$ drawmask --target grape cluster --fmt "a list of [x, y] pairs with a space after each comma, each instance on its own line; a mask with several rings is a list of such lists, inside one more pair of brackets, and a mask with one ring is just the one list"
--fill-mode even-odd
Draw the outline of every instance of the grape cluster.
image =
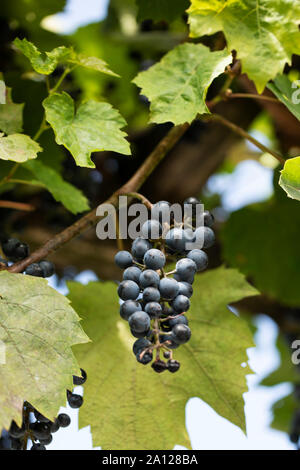
[[[26, 447], [27, 441], [30, 438], [32, 442], [31, 450], [46, 450], [46, 446], [52, 442], [53, 438], [52, 434], [56, 432], [61, 428], [68, 427], [71, 422], [69, 415], [62, 413], [57, 416], [54, 421], [52, 421], [45, 417], [28, 402], [24, 402], [23, 411], [23, 420], [21, 428], [18, 426], [15, 421], [12, 421], [8, 434], [10, 441], [10, 446], [11, 450], [20, 450]], [[79, 408], [83, 403], [83, 398], [79, 395], [67, 390], [67, 399], [68, 403], [71, 408]], [[73, 385], [80, 385], [84, 384], [87, 378], [86, 372], [81, 368], [81, 377], [73, 376]]]
[[[30, 252], [28, 244], [20, 242], [17, 238], [2, 238], [1, 243], [2, 251], [6, 258], [0, 257], [0, 267], [7, 267], [10, 261], [14, 263], [22, 260], [28, 257]], [[25, 271], [25, 274], [33, 276], [42, 277], [46, 278], [52, 276], [55, 271], [54, 264], [47, 260], [43, 260], [36, 263], [33, 263], [28, 266]]]
[[[133, 346], [133, 352], [138, 362], [145, 365], [152, 362], [153, 370], [160, 373], [166, 370], [173, 373], [177, 372], [181, 364], [173, 358], [173, 350], [190, 340], [191, 334], [186, 313], [190, 307], [190, 299], [193, 293], [193, 283], [195, 274], [206, 269], [208, 265], [208, 256], [204, 250], [212, 246], [215, 240], [214, 232], [211, 227], [214, 221], [212, 214], [208, 211], [204, 211], [204, 225], [196, 228], [195, 223], [195, 216], [200, 200], [190, 197], [183, 204], [192, 206], [192, 216], [188, 224], [170, 219], [170, 223], [164, 223], [166, 211], [170, 211], [170, 203], [162, 200], [151, 207], [151, 218], [144, 223], [141, 230], [143, 237], [136, 238], [132, 244], [131, 251], [119, 251], [115, 257], [115, 262], [123, 271], [123, 280], [118, 287], [118, 294], [121, 300], [120, 313], [121, 317], [128, 322], [132, 335], [137, 339]], [[186, 250], [186, 244], [195, 240], [200, 233], [203, 240], [203, 249], [196, 248], [191, 250]], [[177, 261], [175, 270], [168, 272], [164, 272], [167, 261]], [[154, 233], [158, 234], [158, 238], [152, 238]], [[159, 357], [162, 351], [163, 358]]]

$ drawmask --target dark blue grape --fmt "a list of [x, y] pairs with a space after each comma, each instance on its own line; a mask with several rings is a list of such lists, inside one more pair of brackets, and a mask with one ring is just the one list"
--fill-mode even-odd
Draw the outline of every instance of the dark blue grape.
[[130, 316], [128, 320], [130, 328], [136, 332], [141, 333], [146, 331], [149, 330], [150, 326], [150, 318], [149, 316], [146, 312], [142, 311], [139, 311], [135, 312]]
[[156, 271], [150, 269], [146, 269], [141, 273], [139, 281], [142, 288], [151, 287], [159, 287], [160, 277]]
[[136, 358], [138, 362], [143, 364], [145, 365], [149, 363], [153, 360], [153, 353], [150, 351], [145, 352], [143, 355], [141, 351], [136, 354]]
[[121, 304], [120, 309], [120, 313], [121, 317], [125, 320], [129, 320], [128, 319], [134, 312], [143, 310], [141, 305], [138, 301], [134, 300], [127, 300]]
[[39, 277], [43, 277], [43, 273], [42, 269], [39, 264], [40, 263], [33, 263], [26, 267], [25, 274], [28, 275]]
[[185, 281], [182, 281], [178, 283], [179, 286], [178, 295], [180, 294], [185, 296], [189, 298], [193, 295], [193, 288], [191, 284]]
[[133, 241], [131, 251], [133, 256], [136, 260], [140, 262], [143, 261], [143, 258], [145, 254], [148, 250], [152, 248], [152, 247], [151, 243], [147, 240], [140, 237], [139, 237]]
[[180, 276], [181, 280], [189, 281], [188, 280], [192, 275], [193, 277], [197, 269], [196, 263], [192, 260], [188, 258], [183, 258], [176, 263], [176, 273]]
[[122, 269], [128, 268], [128, 267], [132, 265], [133, 261], [132, 255], [127, 251], [123, 250], [124, 251], [119, 251], [115, 256], [115, 264]]
[[213, 230], [210, 228], [205, 226], [201, 226], [196, 229], [195, 232], [196, 239], [195, 243], [197, 244], [198, 248], [202, 248], [206, 249], [211, 247], [215, 242], [215, 236]]
[[169, 325], [172, 329], [175, 325], [179, 324], [183, 324], [188, 325], [188, 320], [186, 316], [185, 315], [181, 315], [174, 318], [169, 319], [168, 322]]
[[162, 297], [167, 300], [171, 300], [176, 297], [179, 291], [179, 287], [178, 283], [175, 279], [167, 278], [168, 277], [161, 279], [159, 286], [159, 289]]
[[162, 313], [162, 309], [161, 305], [157, 302], [148, 302], [145, 307], [145, 311], [148, 313], [151, 318], [158, 318]]
[[39, 262], [39, 265], [42, 271], [44, 279], [45, 278], [50, 277], [55, 274], [55, 269], [54, 265], [51, 261], [45, 260], [43, 260]]
[[133, 352], [136, 357], [136, 355], [137, 353], [151, 346], [151, 342], [147, 339], [145, 338], [141, 338], [137, 340], [136, 340], [134, 344], [133, 345]]
[[119, 297], [123, 300], [136, 300], [140, 292], [140, 288], [139, 288], [138, 284], [133, 281], [129, 280], [127, 280], [121, 282], [118, 287], [118, 293]]
[[147, 303], [152, 302], [159, 302], [160, 298], [160, 292], [157, 288], [151, 287], [146, 287], [143, 293], [143, 301]]
[[174, 373], [178, 371], [180, 367], [180, 363], [177, 361], [173, 359], [169, 359], [167, 363], [167, 368], [169, 372]]
[[204, 218], [204, 225], [208, 227], [212, 227], [214, 223], [214, 217], [212, 213], [207, 210], [205, 210], [203, 214]]
[[123, 274], [123, 280], [131, 280], [137, 283], [138, 285], [140, 276], [142, 270], [136, 266], [133, 266], [126, 268]]
[[174, 342], [178, 344], [183, 344], [190, 340], [191, 335], [191, 331], [189, 327], [187, 325], [183, 324], [177, 324], [173, 327], [172, 331], [171, 336], [172, 337]]
[[157, 249], [150, 249], [145, 253], [144, 258], [144, 264], [145, 264], [147, 268], [155, 270], [162, 269], [166, 262], [166, 260], [165, 256], [163, 252]]
[[186, 312], [189, 308], [190, 306], [190, 302], [189, 298], [185, 296], [180, 294], [171, 302], [171, 305], [175, 312], [180, 313]]
[[197, 271], [202, 271], [206, 269], [208, 265], [208, 257], [206, 253], [202, 250], [198, 249], [193, 249], [187, 254], [187, 258], [188, 258], [195, 262], [197, 269]]

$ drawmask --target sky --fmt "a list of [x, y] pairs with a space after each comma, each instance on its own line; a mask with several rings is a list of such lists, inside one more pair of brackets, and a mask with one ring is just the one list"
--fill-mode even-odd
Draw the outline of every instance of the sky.
[[[254, 449], [295, 449], [290, 443], [286, 434], [273, 430], [269, 426], [272, 419], [271, 407], [273, 403], [289, 393], [291, 388], [290, 384], [283, 384], [273, 387], [262, 387], [257, 384], [267, 375], [278, 366], [279, 359], [275, 344], [278, 331], [275, 323], [267, 316], [261, 315], [256, 318], [257, 331], [255, 337], [256, 347], [248, 350], [250, 365], [255, 373], [247, 378], [249, 390], [244, 396], [246, 405], [247, 438], [239, 428], [220, 416], [208, 405], [197, 397], [191, 397], [186, 406], [186, 424], [193, 448], [198, 450], [225, 449], [231, 450]], [[249, 160], [239, 163], [232, 174], [221, 174], [212, 176], [207, 185], [207, 191], [220, 193], [223, 208], [230, 212], [250, 203], [264, 200], [272, 194], [272, 181], [273, 173], [271, 169], [264, 167], [256, 161]], [[101, 20], [105, 17], [108, 0], [84, 0], [84, 8], [82, 8], [82, 0], [69, 0], [65, 11], [43, 21], [43, 26], [56, 32], [71, 33], [81, 26]], [[90, 427], [78, 430], [78, 410], [74, 410], [67, 406], [60, 411], [66, 412], [71, 416], [72, 422], [70, 427], [59, 431], [53, 435], [54, 439], [48, 449], [94, 449]], [[84, 271], [75, 280], [85, 283], [96, 278], [95, 274], [89, 271]], [[55, 276], [49, 280], [50, 284], [57, 288]], [[58, 290], [67, 294], [66, 286], [60, 285]], [[84, 387], [76, 387], [76, 393], [84, 393]], [[174, 448], [181, 449], [179, 442]]]

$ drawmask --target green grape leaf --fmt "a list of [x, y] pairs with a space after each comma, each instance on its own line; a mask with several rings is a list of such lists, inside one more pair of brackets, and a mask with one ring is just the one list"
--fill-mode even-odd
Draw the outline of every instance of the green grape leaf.
[[109, 103], [97, 102], [92, 100], [82, 103], [78, 108], [76, 114], [74, 103], [71, 97], [66, 93], [54, 93], [43, 101], [47, 120], [51, 125], [55, 133], [57, 143], [65, 146], [72, 154], [78, 166], [89, 167], [96, 167], [90, 158], [91, 152], [96, 151], [109, 150], [128, 155], [130, 151], [129, 143], [125, 139], [126, 134], [120, 130], [126, 123], [117, 110], [114, 109]]
[[293, 158], [289, 159], [285, 162], [284, 167], [281, 173], [279, 181], [280, 186], [282, 187], [289, 197], [293, 199], [300, 200], [300, 156]]
[[289, 110], [299, 121], [300, 119], [300, 81], [298, 80], [291, 82], [288, 76], [283, 74], [281, 75], [277, 75], [273, 82], [268, 84], [267, 88], [274, 93], [274, 94]]
[[291, 432], [291, 424], [294, 414], [299, 408], [299, 404], [296, 400], [293, 394], [289, 394], [276, 402], [272, 405], [273, 419], [270, 426], [274, 429], [289, 433]]
[[202, 398], [220, 414], [245, 430], [243, 393], [247, 391], [245, 375], [250, 372], [249, 366], [244, 368], [240, 365], [247, 362], [246, 348], [254, 346], [251, 333], [246, 322], [229, 311], [227, 304], [257, 293], [237, 271], [222, 267], [197, 276], [194, 285], [194, 294], [189, 315], [192, 337], [190, 342], [176, 350], [175, 356], [181, 363], [181, 369], [174, 375], [169, 373], [155, 374], [150, 366], [138, 364], [132, 352], [132, 345], [134, 341], [129, 332], [128, 325], [119, 316], [119, 308], [116, 285], [112, 283], [92, 282], [87, 285], [83, 285], [73, 282], [67, 283], [70, 290], [69, 297], [82, 318], [85, 331], [92, 338], [93, 343], [74, 348], [75, 354], [80, 364], [87, 372], [89, 379], [85, 386], [85, 405], [80, 413], [80, 426], [91, 425], [95, 445], [101, 445], [103, 449], [172, 449], [175, 444], [190, 446], [185, 427], [185, 406], [188, 399], [195, 396]]
[[82, 192], [71, 184], [63, 180], [60, 174], [55, 170], [46, 165], [39, 160], [26, 162], [24, 166], [33, 174], [35, 179], [43, 184], [47, 190], [51, 193], [55, 200], [62, 203], [69, 211], [75, 214], [85, 211], [89, 209], [89, 204], [87, 199]]
[[300, 302], [300, 274], [299, 270], [300, 260], [299, 231], [300, 221], [300, 206], [297, 201], [287, 198], [278, 186], [278, 193], [269, 201], [249, 206], [232, 213], [227, 221], [221, 234], [223, 249], [223, 255], [226, 263], [241, 270], [244, 274], [250, 277], [257, 289], [272, 298], [285, 304], [298, 307]]
[[74, 51], [72, 55], [68, 62], [72, 64], [74, 64], [90, 69], [107, 74], [112, 76], [119, 77], [119, 75], [109, 69], [106, 62], [103, 60], [96, 57], [90, 57], [80, 53], [76, 54]]
[[42, 53], [38, 49], [34, 44], [30, 42], [25, 38], [21, 40], [17, 37], [14, 41], [14, 45], [30, 60], [32, 66], [36, 72], [47, 75], [53, 72], [59, 63], [64, 63], [69, 58], [71, 54], [71, 50], [65, 46], [61, 46], [56, 48], [49, 52]]
[[13, 102], [11, 96], [11, 89], [7, 88], [6, 96], [6, 100], [5, 104], [0, 104], [0, 130], [7, 134], [12, 134], [22, 132], [23, 116], [23, 110], [24, 104], [22, 103], [18, 104]]
[[71, 349], [71, 345], [88, 342], [88, 338], [81, 328], [77, 314], [70, 305], [68, 299], [50, 287], [46, 280], [26, 275], [9, 273], [3, 270], [0, 274], [1, 293], [0, 302], [0, 339], [1, 351], [0, 376], [0, 427], [8, 428], [12, 419], [20, 424], [22, 420], [22, 406], [24, 401], [28, 401], [42, 413], [50, 419], [55, 417], [60, 406], [65, 404], [67, 388], [72, 389], [72, 374], [78, 374], [79, 368]]
[[58, 47], [49, 52], [40, 52], [37, 47], [26, 39], [21, 40], [16, 37], [14, 44], [30, 61], [32, 66], [36, 72], [47, 75], [53, 72], [58, 65], [59, 64], [64, 64], [77, 65], [104, 73], [113, 76], [119, 76], [109, 69], [106, 62], [96, 57], [89, 57], [82, 54], [77, 54], [72, 48], [63, 46]]
[[165, 20], [170, 22], [176, 19], [181, 17], [190, 4], [189, 0], [136, 0], [138, 8], [138, 21], [141, 21], [149, 19], [153, 19], [154, 21], [158, 21]]
[[139, 73], [133, 81], [138, 86], [142, 89], [141, 92], [148, 97], [151, 102], [150, 110], [151, 112], [151, 122], [162, 123], [168, 121], [178, 124], [190, 122], [200, 113], [209, 113], [205, 100], [208, 88], [214, 79], [224, 71], [226, 66], [230, 64], [232, 60], [231, 55], [226, 51], [220, 51], [212, 52], [206, 47], [200, 44], [185, 43], [176, 47], [165, 55], [160, 62], [151, 67], [147, 70]]
[[16, 133], [5, 137], [0, 135], [0, 159], [5, 160], [9, 160], [14, 161], [20, 163], [24, 162], [30, 159], [36, 159], [38, 152], [42, 151], [41, 147], [34, 141], [28, 136], [24, 134], [20, 134]]
[[213, 34], [219, 31], [223, 31], [227, 42], [228, 50], [237, 50], [237, 56], [242, 62], [242, 70], [255, 82], [258, 92], [262, 92], [267, 82], [283, 70], [286, 63], [290, 63], [292, 54], [300, 54], [300, 33], [298, 27], [300, 20], [300, 4], [291, 0], [259, 0], [216, 0], [212, 1], [206, 0], [191, 0], [191, 5], [188, 11], [189, 15], [190, 33], [193, 38]]

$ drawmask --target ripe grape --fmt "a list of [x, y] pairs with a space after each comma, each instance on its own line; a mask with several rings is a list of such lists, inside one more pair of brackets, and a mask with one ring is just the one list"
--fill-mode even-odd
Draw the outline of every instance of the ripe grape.
[[159, 284], [159, 290], [161, 294], [162, 297], [167, 300], [171, 300], [175, 297], [176, 297], [179, 291], [179, 284], [175, 279], [167, 278], [168, 277], [161, 279], [160, 283]]
[[81, 373], [81, 377], [73, 375], [73, 384], [76, 385], [82, 385], [86, 382], [87, 378], [87, 376], [86, 372], [82, 369], [80, 369]]
[[149, 351], [148, 351], [143, 354], [140, 352], [137, 353], [136, 357], [137, 361], [145, 365], [149, 363], [153, 360], [153, 353]]
[[151, 318], [157, 318], [161, 315], [162, 311], [162, 309], [161, 305], [157, 302], [149, 302], [151, 303], [147, 303], [145, 307], [145, 310]]
[[138, 261], [142, 261], [144, 256], [146, 252], [152, 248], [152, 247], [151, 243], [147, 240], [140, 237], [139, 237], [133, 241], [131, 251], [134, 258]]
[[142, 288], [151, 287], [157, 287], [159, 286], [160, 278], [159, 274], [157, 272], [150, 269], [146, 269], [141, 273], [139, 281]]
[[[199, 226], [195, 231], [196, 243], [200, 245], [201, 241], [203, 244], [203, 248], [206, 249], [212, 247], [215, 242], [215, 236], [213, 230], [209, 227], [203, 226]], [[198, 247], [201, 248], [200, 246]]]
[[166, 363], [164, 361], [160, 360], [157, 360], [151, 364], [152, 367], [155, 372], [160, 373], [166, 370], [167, 368]]
[[132, 300], [125, 300], [120, 307], [120, 313], [121, 317], [125, 320], [129, 320], [128, 319], [134, 312], [143, 310], [141, 305], [138, 301]]
[[75, 394], [67, 390], [67, 400], [70, 407], [76, 409], [81, 407], [83, 403], [83, 397], [77, 394]]
[[137, 283], [138, 285], [141, 272], [142, 272], [141, 269], [135, 266], [131, 266], [126, 269], [125, 270], [123, 274], [123, 280], [131, 280]]
[[135, 331], [135, 332], [140, 333], [147, 331], [150, 327], [150, 318], [149, 316], [146, 312], [142, 311], [139, 311], [135, 312], [130, 316], [128, 320], [130, 328]]
[[147, 339], [145, 338], [141, 338], [137, 340], [136, 340], [133, 346], [133, 352], [136, 357], [137, 353], [141, 351], [150, 346], [151, 346], [152, 343]]
[[71, 422], [70, 416], [64, 413], [62, 413], [57, 416], [57, 420], [60, 427], [64, 428], [69, 426]]
[[193, 293], [193, 288], [191, 284], [185, 281], [182, 281], [177, 283], [179, 288], [177, 293], [185, 296], [189, 298], [192, 297]]
[[189, 309], [190, 305], [190, 301], [189, 298], [181, 294], [179, 294], [171, 303], [172, 308], [176, 311], [174, 312], [181, 313], [185, 312]]
[[167, 369], [172, 373], [174, 373], [178, 371], [180, 367], [180, 363], [177, 361], [173, 359], [169, 359], [167, 363]]
[[172, 318], [168, 320], [168, 324], [172, 329], [175, 325], [179, 324], [183, 324], [188, 325], [188, 320], [186, 316], [185, 315], [182, 315], [178, 316], [174, 317], [176, 318]]
[[117, 266], [123, 269], [127, 268], [132, 265], [133, 261], [132, 255], [127, 251], [123, 250], [124, 251], [119, 251], [115, 256], [115, 262]]
[[183, 258], [176, 263], [176, 271], [182, 280], [185, 280], [190, 278], [190, 276], [193, 276], [197, 270], [197, 268], [196, 263], [192, 260], [188, 258]]
[[197, 269], [197, 271], [202, 271], [207, 268], [208, 264], [208, 258], [207, 254], [203, 251], [199, 249], [193, 249], [187, 254], [187, 258], [188, 258], [195, 262]]
[[157, 249], [150, 249], [145, 253], [144, 258], [144, 264], [145, 264], [147, 268], [155, 270], [161, 269], [165, 264], [166, 260], [165, 256], [162, 251], [161, 251]]
[[144, 289], [143, 294], [143, 301], [147, 303], [152, 302], [159, 302], [160, 298], [160, 291], [156, 288], [152, 287], [148, 287]]
[[190, 340], [191, 335], [191, 331], [189, 327], [187, 325], [183, 324], [177, 324], [173, 327], [171, 335], [172, 339], [173, 337], [174, 342], [178, 344], [183, 344]]
[[119, 297], [123, 300], [136, 300], [140, 292], [140, 288], [139, 288], [138, 284], [133, 281], [129, 280], [127, 280], [121, 282], [118, 287], [118, 293]]

